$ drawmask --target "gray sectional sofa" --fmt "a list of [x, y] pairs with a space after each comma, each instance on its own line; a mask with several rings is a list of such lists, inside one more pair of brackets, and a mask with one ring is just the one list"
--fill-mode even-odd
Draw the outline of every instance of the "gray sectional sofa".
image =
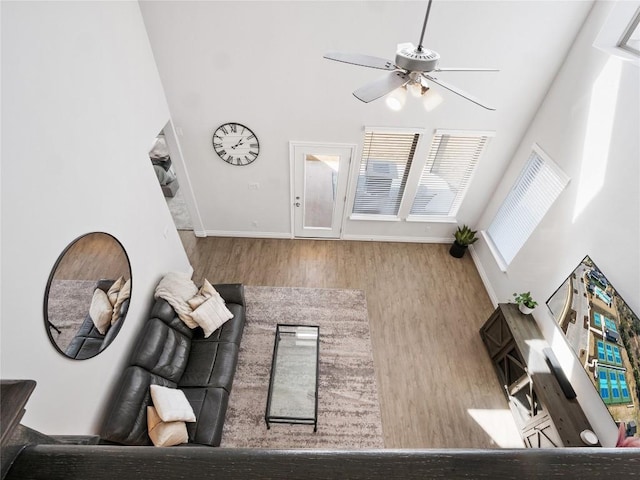
[[182, 389], [193, 408], [197, 421], [187, 425], [190, 443], [219, 447], [229, 397], [238, 360], [238, 354], [245, 323], [244, 287], [240, 284], [220, 284], [214, 286], [234, 316], [208, 338], [204, 338], [202, 330], [198, 328], [191, 330], [178, 317], [173, 309], [165, 300], [159, 299], [155, 301], [149, 318], [145, 323], [134, 346], [130, 360], [115, 388], [99, 434], [104, 442], [126, 445], [152, 445], [147, 430], [147, 406], [152, 404], [149, 386], [153, 384]]

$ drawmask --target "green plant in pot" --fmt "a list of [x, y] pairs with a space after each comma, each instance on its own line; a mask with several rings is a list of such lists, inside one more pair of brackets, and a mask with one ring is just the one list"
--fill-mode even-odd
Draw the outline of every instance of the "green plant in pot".
[[514, 293], [515, 301], [518, 305], [520, 310], [523, 314], [528, 314], [532, 313], [535, 308], [538, 304], [531, 296], [530, 292], [518, 293], [520, 294]]
[[458, 227], [457, 231], [454, 234], [455, 239], [450, 249], [449, 253], [454, 257], [458, 258], [462, 258], [469, 245], [473, 244], [477, 239], [476, 235], [477, 231], [472, 230], [466, 225], [461, 226], [463, 227]]

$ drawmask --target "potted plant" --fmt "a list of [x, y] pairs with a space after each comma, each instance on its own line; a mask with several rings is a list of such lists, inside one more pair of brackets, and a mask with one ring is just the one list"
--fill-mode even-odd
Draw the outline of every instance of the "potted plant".
[[470, 244], [473, 244], [477, 239], [476, 235], [477, 231], [473, 231], [466, 225], [461, 226], [463, 227], [458, 227], [457, 231], [454, 234], [455, 239], [451, 247], [449, 252], [453, 257], [458, 258], [463, 257], [465, 252]]
[[528, 314], [532, 313], [536, 306], [538, 305], [536, 301], [531, 297], [530, 292], [525, 292], [520, 294], [514, 293], [515, 301], [518, 305], [520, 311], [524, 314]]

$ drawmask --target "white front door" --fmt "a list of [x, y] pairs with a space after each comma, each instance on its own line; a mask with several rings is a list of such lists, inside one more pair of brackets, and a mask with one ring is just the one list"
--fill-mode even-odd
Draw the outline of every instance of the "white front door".
[[293, 175], [292, 202], [292, 214], [295, 237], [328, 238], [340, 238], [344, 212], [349, 166], [355, 151], [355, 145], [310, 144], [312, 143], [290, 143], [290, 151]]

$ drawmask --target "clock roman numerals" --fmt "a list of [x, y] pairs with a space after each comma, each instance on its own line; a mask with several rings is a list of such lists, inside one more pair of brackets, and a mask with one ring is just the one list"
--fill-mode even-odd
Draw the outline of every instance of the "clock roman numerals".
[[248, 128], [241, 124], [233, 122], [229, 122], [218, 127], [213, 134], [212, 143], [215, 151], [220, 158], [231, 165], [238, 166], [245, 166], [250, 164], [258, 158], [260, 150], [260, 146], [257, 138], [253, 132]]

